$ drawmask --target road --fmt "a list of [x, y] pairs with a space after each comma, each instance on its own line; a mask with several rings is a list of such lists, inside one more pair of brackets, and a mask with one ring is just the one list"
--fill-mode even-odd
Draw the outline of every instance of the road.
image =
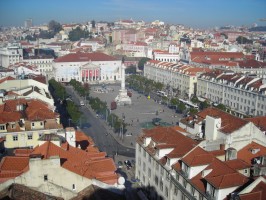
[[[81, 105], [80, 110], [83, 114], [83, 116], [79, 124], [80, 125], [79, 127], [84, 133], [92, 138], [97, 146], [100, 150], [101, 151], [105, 151], [109, 157], [114, 157], [116, 154], [134, 158], [135, 156], [135, 151], [134, 149], [125, 147], [121, 145], [116, 141], [105, 127], [104, 127], [102, 119], [97, 118], [94, 113], [89, 110], [86, 106], [82, 106]], [[80, 101], [80, 97], [74, 91], [71, 86], [67, 86], [66, 89], [67, 93], [72, 96], [72, 100], [77, 104], [75, 105], [79, 105]]]

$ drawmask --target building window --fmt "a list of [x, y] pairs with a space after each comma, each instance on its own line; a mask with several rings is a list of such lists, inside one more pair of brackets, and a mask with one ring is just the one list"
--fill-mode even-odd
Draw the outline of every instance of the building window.
[[168, 187], [165, 187], [165, 196], [168, 197]]
[[76, 188], [75, 184], [72, 184], [72, 190], [76, 190]]
[[42, 137], [43, 134], [41, 133], [39, 133], [39, 138]]
[[159, 165], [156, 161], [156, 170], [159, 170]]
[[146, 165], [144, 161], [143, 166], [143, 171], [145, 174], [146, 169]]
[[28, 135], [28, 140], [32, 140], [33, 138], [32, 134], [28, 134], [27, 137]]
[[151, 170], [152, 169], [148, 168], [148, 176], [151, 177]]
[[163, 177], [164, 173], [164, 169], [161, 165], [161, 174]]
[[160, 181], [160, 190], [163, 191], [163, 183], [164, 182]]
[[149, 163], [151, 163], [151, 157], [150, 155], [148, 161], [149, 159]]
[[17, 141], [18, 140], [18, 136], [16, 135], [13, 136], [13, 141]]
[[174, 195], [177, 196], [178, 192], [178, 188], [176, 186], [174, 189]]
[[43, 124], [43, 122], [40, 122], [41, 127]]
[[11, 124], [11, 129], [15, 129], [16, 128], [16, 124]]
[[5, 125], [1, 125], [0, 128], [0, 130], [5, 130]]
[[32, 123], [32, 127], [34, 127], [34, 125], [36, 124]]
[[155, 175], [155, 183], [157, 187], [158, 185], [158, 176]]
[[48, 175], [44, 175], [44, 181], [48, 181]]
[[244, 169], [244, 173], [247, 174], [248, 173], [248, 169]]
[[179, 175], [180, 174], [176, 173], [176, 180], [179, 181]]

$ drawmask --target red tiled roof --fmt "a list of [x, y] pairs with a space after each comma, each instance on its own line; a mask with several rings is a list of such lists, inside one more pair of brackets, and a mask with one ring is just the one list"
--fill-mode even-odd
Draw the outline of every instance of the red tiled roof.
[[53, 61], [55, 62], [81, 62], [98, 61], [113, 61], [117, 60], [113, 57], [102, 53], [77, 53], [73, 54], [68, 54], [64, 56], [58, 58]]
[[253, 123], [255, 124], [253, 125], [255, 125], [263, 131], [266, 131], [266, 116], [260, 116], [258, 117], [250, 118], [246, 118], [244, 119]]
[[94, 178], [100, 180], [104, 180], [104, 182], [113, 184], [117, 182], [117, 176], [115, 173], [116, 167], [113, 160], [110, 158], [106, 158], [104, 152], [100, 152], [96, 156], [89, 153], [78, 148], [73, 147], [68, 145], [67, 149], [62, 148], [57, 146], [51, 142], [46, 142], [42, 145], [36, 147], [32, 153], [32, 155], [42, 155], [43, 159], [47, 159], [53, 156], [58, 156], [62, 159], [65, 159], [61, 166], [64, 168], [69, 170], [75, 173], [88, 178]]
[[198, 120], [202, 120], [201, 121], [206, 118], [207, 115], [213, 117], [217, 118], [221, 118], [221, 127], [219, 130], [224, 133], [227, 134], [229, 134], [239, 129], [248, 123], [248, 122], [243, 119], [237, 117], [227, 113], [221, 110], [216, 108], [210, 107], [211, 108], [207, 108], [197, 114], [198, 118]]
[[256, 192], [255, 192], [244, 194], [239, 195], [240, 200], [264, 200], [264, 197], [266, 196], [262, 196], [262, 192], [260, 191]]
[[159, 126], [152, 129], [147, 130], [143, 130], [144, 134], [139, 137], [137, 141], [141, 143], [143, 143], [143, 139], [149, 137], [156, 143], [155, 147], [153, 147], [149, 145], [146, 147], [147, 152], [151, 153], [149, 154], [154, 154], [157, 149], [168, 148], [173, 148], [173, 150], [165, 156], [169, 158], [179, 158], [183, 156], [193, 148], [197, 145], [197, 142], [190, 138], [183, 135], [181, 132], [186, 132], [185, 130], [177, 126], [173, 127], [161, 127]]
[[14, 153], [16, 157], [19, 156], [25, 157], [29, 157], [30, 153], [34, 150], [32, 149], [16, 149], [15, 148]]
[[196, 166], [205, 165], [209, 164], [213, 161], [214, 157], [211, 154], [199, 147], [197, 147], [190, 152], [184, 157], [181, 160], [189, 166], [191, 167]]
[[0, 84], [4, 82], [5, 81], [10, 80], [14, 80], [16, 79], [10, 76], [9, 76], [1, 79], [0, 80]]
[[266, 183], [262, 181], [251, 191], [251, 192], [247, 194], [243, 194], [239, 195], [240, 199], [243, 200], [264, 200], [266, 196]]
[[237, 159], [233, 160], [229, 160], [224, 162], [230, 167], [236, 170], [244, 169], [252, 167], [251, 166], [251, 165], [240, 159]]
[[236, 173], [222, 175], [208, 178], [208, 177], [204, 179], [206, 180], [212, 185], [216, 188], [219, 189], [223, 189], [232, 187], [241, 186], [245, 184], [248, 180], [248, 178], [241, 174], [236, 172]]
[[29, 170], [29, 158], [27, 157], [16, 157], [6, 156], [1, 160], [0, 167], [0, 183], [16, 177]]
[[[251, 143], [247, 145], [241, 149], [237, 152], [237, 158], [243, 160], [247, 163], [251, 164], [252, 160], [253, 159], [257, 157], [263, 156], [266, 155], [266, 147], [263, 146], [257, 143], [253, 142], [251, 142]], [[253, 150], [258, 150], [257, 152], [251, 151]]]

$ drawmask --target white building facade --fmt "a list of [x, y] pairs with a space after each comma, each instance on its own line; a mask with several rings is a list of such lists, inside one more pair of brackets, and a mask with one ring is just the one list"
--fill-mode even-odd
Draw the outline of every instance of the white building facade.
[[266, 83], [264, 79], [260, 78], [246, 77], [247, 76], [231, 73], [219, 73], [217, 74], [213, 73], [209, 73], [203, 74], [198, 78], [197, 85], [197, 96], [207, 98], [211, 101], [217, 103], [221, 103], [229, 107], [240, 115], [249, 115], [253, 116], [257, 115], [262, 116], [266, 115]]
[[38, 71], [42, 74], [47, 74], [52, 73], [53, 69], [53, 62], [54, 58], [52, 57], [45, 57], [41, 58], [35, 57], [37, 58], [33, 57], [28, 59], [23, 59], [23, 61], [29, 63], [29, 64], [37, 66]]
[[78, 53], [76, 54], [69, 54], [65, 56], [59, 58], [54, 61], [54, 76], [56, 81], [63, 82], [68, 82], [72, 79], [82, 82], [96, 83], [103, 82], [113, 82], [121, 79], [121, 60], [118, 60], [112, 57], [102, 53]]
[[177, 64], [166, 62], [162, 62], [154, 60], [150, 60], [145, 64], [144, 69], [144, 76], [149, 79], [159, 82], [163, 83], [164, 85], [168, 85], [173, 88], [177, 89], [179, 94], [185, 96], [189, 98], [195, 93], [197, 78], [198, 75], [209, 69], [207, 69], [192, 67], [181, 63]]
[[3, 68], [8, 68], [9, 65], [16, 63], [20, 61], [22, 56], [22, 49], [16, 44], [11, 44], [6, 47], [0, 49], [0, 66], [5, 67]]

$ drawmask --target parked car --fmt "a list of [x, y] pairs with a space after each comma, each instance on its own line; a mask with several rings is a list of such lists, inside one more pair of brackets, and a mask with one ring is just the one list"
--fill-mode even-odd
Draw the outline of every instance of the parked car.
[[85, 106], [84, 101], [80, 101], [80, 106], [84, 106], [84, 104]]

